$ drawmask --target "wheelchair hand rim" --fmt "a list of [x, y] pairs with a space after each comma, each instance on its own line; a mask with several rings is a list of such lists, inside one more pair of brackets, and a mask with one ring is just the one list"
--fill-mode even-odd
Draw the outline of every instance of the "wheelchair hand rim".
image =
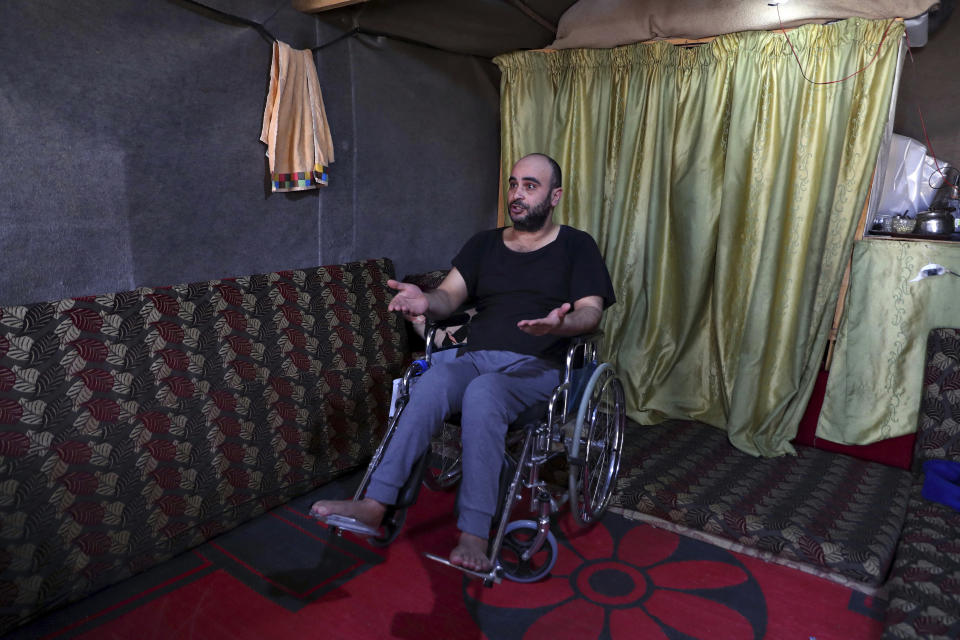
[[[607, 466], [605, 475], [610, 476], [604, 482], [608, 485], [601, 501], [591, 504], [592, 500], [585, 496], [583, 502], [584, 514], [580, 512], [579, 490], [586, 490], [586, 480], [583, 476], [587, 461], [577, 466], [571, 465], [569, 481], [569, 490], [571, 510], [575, 520], [581, 525], [591, 524], [605, 511], [613, 491], [612, 487], [619, 470], [619, 449], [622, 444], [622, 431], [621, 411], [617, 412], [617, 435], [611, 443], [613, 449], [611, 461]], [[577, 459], [580, 453], [580, 444], [584, 423], [587, 419], [587, 409], [598, 383], [603, 380], [599, 392], [603, 392], [607, 384], [615, 384], [614, 390], [618, 403], [622, 405], [622, 387], [610, 363], [602, 363], [594, 371], [583, 393], [578, 409], [577, 418], [570, 446], [570, 459]]]

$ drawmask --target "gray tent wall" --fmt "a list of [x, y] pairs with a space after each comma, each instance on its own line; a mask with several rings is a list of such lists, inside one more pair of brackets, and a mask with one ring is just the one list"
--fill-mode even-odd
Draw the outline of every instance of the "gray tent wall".
[[330, 176], [341, 181], [321, 198], [321, 252], [327, 263], [354, 258], [385, 255], [394, 259], [399, 275], [449, 267], [454, 254], [473, 233], [496, 225], [499, 175], [499, 71], [486, 59], [444, 52], [383, 37], [357, 35], [319, 52], [325, 95], [334, 130], [337, 158]]
[[[399, 275], [444, 267], [467, 236], [496, 222], [499, 149], [497, 69], [487, 60], [378, 37], [348, 37], [315, 53], [336, 153], [328, 188], [292, 194], [270, 194], [264, 145], [258, 140], [268, 82], [272, 45], [254, 29], [212, 16], [181, 0], [6, 0], [0, 4], [0, 256], [0, 306], [386, 256], [395, 261]], [[290, 8], [289, 0], [247, 0], [206, 3], [265, 25], [272, 35], [300, 49], [335, 39], [343, 30]]]

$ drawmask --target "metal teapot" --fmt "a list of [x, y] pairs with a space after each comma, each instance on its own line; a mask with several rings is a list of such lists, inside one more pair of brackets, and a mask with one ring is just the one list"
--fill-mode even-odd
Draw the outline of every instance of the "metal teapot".
[[939, 172], [943, 179], [933, 203], [928, 211], [918, 213], [916, 217], [917, 223], [913, 233], [927, 235], [942, 236], [948, 236], [955, 230], [955, 219], [952, 212], [957, 212], [960, 207], [960, 171], [955, 167], [947, 167]]
[[925, 235], [940, 235], [949, 236], [954, 230], [955, 221], [954, 217], [949, 210], [933, 210], [918, 213], [916, 217], [916, 225], [914, 229], [914, 233]]

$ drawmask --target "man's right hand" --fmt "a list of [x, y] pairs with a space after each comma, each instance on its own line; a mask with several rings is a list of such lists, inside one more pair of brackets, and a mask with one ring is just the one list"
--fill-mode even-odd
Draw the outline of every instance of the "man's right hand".
[[390, 279], [387, 283], [389, 287], [398, 291], [387, 307], [391, 311], [401, 311], [407, 319], [412, 321], [419, 316], [425, 315], [429, 307], [429, 301], [421, 289], [415, 285]]

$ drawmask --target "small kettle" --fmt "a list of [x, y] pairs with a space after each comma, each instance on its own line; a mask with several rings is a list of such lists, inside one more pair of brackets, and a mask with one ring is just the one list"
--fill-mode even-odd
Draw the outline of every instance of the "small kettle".
[[916, 226], [914, 230], [915, 233], [925, 235], [941, 235], [948, 236], [954, 231], [955, 221], [954, 216], [947, 210], [933, 210], [918, 213], [916, 217]]
[[944, 178], [930, 207], [930, 211], [918, 213], [915, 233], [930, 235], [949, 235], [954, 231], [956, 222], [954, 216], [960, 209], [960, 170], [955, 167], [947, 167], [939, 172]]

